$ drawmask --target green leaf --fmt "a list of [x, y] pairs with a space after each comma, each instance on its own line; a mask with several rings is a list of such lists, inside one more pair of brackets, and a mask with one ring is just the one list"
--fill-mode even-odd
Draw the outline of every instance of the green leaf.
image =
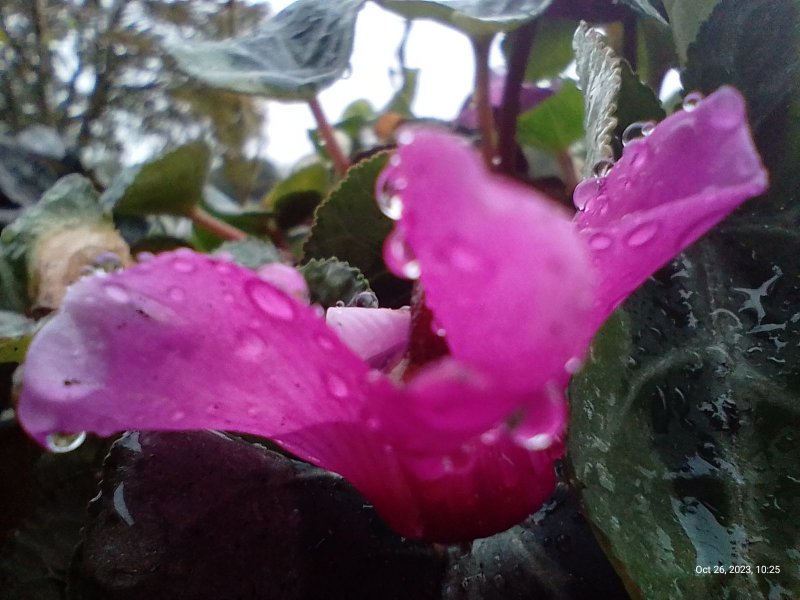
[[331, 184], [331, 175], [329, 169], [321, 163], [314, 163], [299, 169], [273, 187], [264, 199], [263, 204], [275, 214], [279, 226], [285, 229], [301, 223], [310, 217], [323, 198]]
[[[568, 66], [573, 59], [572, 39], [577, 25], [573, 20], [542, 17], [537, 21], [535, 34], [525, 74], [525, 80], [529, 82], [536, 82], [544, 79], [555, 78]], [[513, 44], [513, 36], [506, 36], [501, 44], [507, 61]]]
[[319, 304], [326, 309], [341, 302], [345, 305], [372, 306], [377, 306], [377, 299], [370, 288], [369, 283], [361, 272], [347, 263], [334, 258], [324, 260], [312, 259], [299, 269], [305, 278], [309, 288], [311, 302]]
[[115, 215], [138, 216], [157, 214], [188, 215], [201, 200], [210, 162], [210, 150], [204, 142], [195, 142], [180, 147], [148, 162], [126, 169], [119, 174], [102, 196], [103, 204], [112, 209]]
[[566, 81], [558, 92], [542, 102], [534, 108], [520, 115], [518, 122], [517, 135], [520, 144], [524, 146], [533, 146], [554, 153], [558, 153], [564, 151], [584, 134], [582, 121], [584, 109], [583, 97], [581, 93], [572, 82]]
[[668, 14], [676, 49], [681, 62], [685, 64], [687, 57], [687, 50], [690, 44], [694, 42], [699, 31], [701, 25], [710, 15], [714, 7], [721, 3], [721, 0], [693, 0], [689, 2], [682, 0], [662, 0]]
[[410, 286], [408, 282], [395, 278], [385, 267], [382, 254], [384, 240], [392, 228], [392, 222], [380, 212], [375, 201], [374, 190], [376, 178], [388, 161], [389, 152], [382, 152], [360, 162], [349, 170], [346, 176], [317, 209], [311, 234], [304, 247], [304, 259], [309, 260], [314, 258], [321, 259], [335, 257], [357, 268], [365, 275], [384, 306], [401, 306], [408, 303]]
[[411, 108], [416, 96], [420, 69], [405, 68], [405, 66], [402, 71], [403, 75], [403, 83], [400, 89], [396, 92], [382, 112], [395, 112], [407, 117], [414, 117]]
[[605, 42], [602, 34], [598, 30], [589, 29], [585, 23], [581, 23], [575, 33], [573, 44], [576, 56], [577, 71], [585, 101], [584, 125], [586, 136], [586, 157], [583, 175], [591, 176], [594, 165], [605, 160], [613, 160], [614, 154], [612, 143], [617, 121], [615, 115], [617, 107], [617, 100], [621, 87], [621, 60]]
[[254, 238], [246, 238], [248, 239], [237, 241], [228, 241], [219, 246], [215, 252], [217, 254], [224, 253], [232, 256], [235, 262], [240, 265], [252, 269], [257, 269], [263, 265], [280, 261], [280, 254], [277, 249], [272, 243]]
[[638, 79], [627, 62], [623, 61], [620, 66], [621, 83], [615, 116], [617, 121], [617, 126], [615, 132], [617, 138], [621, 138], [626, 127], [634, 122], [647, 121], [658, 121], [665, 118], [666, 114], [658, 98], [653, 90]]
[[365, 0], [341, 0], [335, 3], [324, 0], [299, 0], [283, 10], [252, 33], [224, 41], [202, 42], [186, 42], [169, 46], [168, 50], [183, 71], [207, 85], [239, 93], [260, 95], [289, 100], [310, 99], [340, 78], [348, 66], [353, 45], [356, 17]]
[[[622, 3], [627, 5], [642, 14], [657, 20], [666, 25], [666, 21], [663, 16], [650, 0], [621, 0]], [[692, 0], [693, 3], [696, 0]]]
[[424, 18], [431, 19], [455, 28], [473, 37], [492, 35], [502, 31], [510, 31], [535, 18], [544, 12], [550, 5], [553, 0], [381, 0], [377, 0], [380, 5], [409, 19]]
[[721, 85], [730, 84], [738, 88], [746, 98], [751, 122], [757, 126], [795, 91], [800, 72], [800, 8], [795, 0], [725, 0], [716, 7], [709, 18], [702, 26], [695, 42], [689, 47], [686, 69], [683, 76], [684, 88], [709, 93]]
[[14, 312], [0, 310], [0, 363], [9, 362], [22, 362], [28, 347], [32, 334], [34, 322], [21, 314]]

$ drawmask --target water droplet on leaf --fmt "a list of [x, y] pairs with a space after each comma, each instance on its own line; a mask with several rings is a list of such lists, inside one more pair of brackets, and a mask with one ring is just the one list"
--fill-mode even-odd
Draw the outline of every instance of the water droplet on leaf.
[[65, 453], [73, 451], [82, 445], [86, 438], [86, 432], [82, 431], [77, 433], [65, 433], [61, 432], [49, 434], [46, 438], [46, 445], [49, 451], [56, 453]]
[[653, 131], [656, 125], [654, 121], [640, 121], [629, 124], [625, 129], [622, 135], [622, 142], [624, 146], [637, 139], [649, 136]]
[[684, 99], [682, 106], [684, 111], [689, 112], [693, 111], [704, 98], [703, 94], [696, 92], [689, 93]]

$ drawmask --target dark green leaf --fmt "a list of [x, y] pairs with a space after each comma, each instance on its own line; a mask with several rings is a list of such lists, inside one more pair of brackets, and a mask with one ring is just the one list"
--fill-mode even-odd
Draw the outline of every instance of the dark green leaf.
[[347, 175], [317, 209], [311, 235], [304, 247], [304, 256], [306, 260], [314, 258], [322, 259], [335, 257], [357, 268], [367, 277], [383, 306], [397, 307], [408, 303], [410, 288], [408, 282], [396, 278], [388, 272], [383, 261], [382, 250], [384, 240], [392, 228], [392, 222], [381, 213], [376, 204], [374, 188], [377, 177], [388, 161], [389, 153], [383, 152], [362, 161], [350, 169]]
[[559, 485], [552, 497], [535, 513], [516, 526], [490, 537], [474, 541], [468, 551], [457, 548], [450, 548], [450, 559], [443, 588], [443, 600], [598, 600], [627, 600], [623, 586], [595, 540], [591, 528], [580, 512], [579, 502], [563, 485]]
[[800, 75], [800, 7], [795, 0], [723, 0], [714, 10], [709, 18], [702, 26], [695, 42], [689, 47], [687, 65], [684, 75], [684, 87], [688, 90], [699, 90], [707, 94], [723, 84], [730, 84], [741, 90], [747, 100], [751, 121], [756, 127], [787, 99], [790, 93], [797, 90], [796, 84]]
[[23, 315], [18, 313], [0, 310], [0, 363], [7, 362], [22, 362], [31, 338], [33, 330], [34, 322]]
[[552, 0], [378, 0], [379, 4], [407, 18], [428, 18], [456, 28], [471, 36], [484, 36], [514, 29], [542, 14], [550, 5]]
[[156, 214], [188, 215], [203, 198], [203, 191], [210, 161], [210, 150], [204, 142], [195, 142], [180, 147], [146, 163], [124, 170], [112, 183], [102, 196], [103, 205], [113, 209], [114, 215], [137, 216]]
[[604, 41], [604, 37], [599, 31], [590, 29], [582, 22], [575, 34], [573, 42], [576, 56], [577, 70], [585, 101], [584, 126], [586, 133], [586, 157], [584, 171], [585, 176], [591, 175], [594, 165], [604, 160], [613, 160], [614, 154], [612, 143], [617, 123], [615, 115], [617, 108], [617, 100], [621, 86], [621, 61]]
[[639, 80], [633, 72], [627, 62], [623, 61], [620, 66], [621, 83], [615, 116], [617, 121], [617, 126], [615, 132], [617, 138], [621, 138], [626, 127], [634, 122], [647, 121], [661, 121], [666, 115], [659, 100], [653, 90]]
[[534, 108], [520, 115], [516, 134], [520, 144], [524, 146], [533, 146], [554, 153], [565, 151], [569, 146], [581, 138], [584, 132], [582, 121], [584, 112], [583, 96], [572, 82], [566, 81], [557, 93], [543, 101]]
[[169, 50], [181, 69], [207, 85], [239, 93], [260, 95], [286, 99], [309, 99], [340, 78], [347, 68], [352, 50], [356, 18], [365, 0], [341, 0], [335, 3], [324, 0], [297, 0], [250, 34], [220, 42], [186, 42], [170, 46]]
[[310, 217], [327, 192], [331, 184], [331, 175], [329, 169], [321, 163], [314, 163], [299, 169], [277, 184], [264, 199], [263, 204], [275, 214], [278, 224], [283, 230], [301, 223]]
[[662, 23], [666, 24], [666, 21], [663, 16], [650, 0], [621, 0], [622, 3], [627, 5], [643, 15], [656, 19]]
[[[537, 21], [534, 39], [526, 69], [525, 76], [526, 81], [533, 82], [558, 76], [569, 64], [573, 59], [572, 39], [577, 25], [573, 20], [542, 17]], [[507, 60], [511, 50], [510, 46], [512, 37], [506, 36], [502, 44], [502, 48]]]
[[96, 494], [102, 460], [108, 450], [105, 443], [89, 440], [78, 450], [68, 454], [44, 454], [35, 466], [36, 490], [28, 516], [0, 550], [0, 600], [63, 600], [65, 596], [67, 573], [85, 519], [86, 509], [90, 499]]
[[720, 4], [721, 0], [693, 0], [689, 2], [682, 0], [663, 0], [664, 6], [668, 14], [677, 53], [683, 63], [686, 62], [688, 46], [694, 42], [701, 25], [709, 16], [716, 5]]
[[245, 267], [252, 269], [256, 269], [266, 264], [280, 261], [280, 254], [276, 248], [272, 243], [254, 238], [250, 238], [240, 241], [227, 241], [217, 248], [216, 253], [225, 253], [231, 255], [236, 263]]
[[70, 577], [70, 600], [177, 599], [302, 599], [439, 600], [443, 560], [430, 545], [406, 540], [392, 533], [375, 514], [374, 510], [342, 477], [215, 432], [131, 433], [114, 445], [105, 466], [100, 495], [92, 504]]
[[338, 304], [365, 306], [377, 306], [377, 299], [370, 288], [369, 283], [361, 272], [347, 263], [333, 258], [323, 260], [313, 259], [301, 267], [300, 271], [305, 278], [309, 288], [311, 302], [319, 304], [325, 309]]

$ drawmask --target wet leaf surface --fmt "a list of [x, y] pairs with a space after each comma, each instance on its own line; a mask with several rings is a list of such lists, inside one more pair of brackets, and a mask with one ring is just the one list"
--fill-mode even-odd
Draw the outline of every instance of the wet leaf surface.
[[411, 285], [406, 281], [399, 280], [389, 273], [383, 261], [383, 243], [392, 227], [392, 222], [382, 214], [376, 204], [374, 187], [378, 175], [389, 159], [389, 153], [383, 152], [362, 161], [350, 169], [347, 175], [317, 209], [311, 235], [304, 247], [304, 258], [308, 260], [314, 258], [323, 259], [335, 257], [359, 269], [369, 281], [382, 306], [397, 307], [408, 304]]
[[553, 0], [383, 0], [379, 0], [380, 5], [407, 18], [428, 18], [456, 28], [472, 36], [478, 37], [514, 29], [542, 14], [550, 5]]
[[250, 34], [218, 42], [194, 42], [188, 41], [173, 45], [168, 49], [183, 71], [207, 85], [237, 93], [253, 94], [285, 99], [309, 99], [341, 77], [347, 68], [352, 50], [356, 18], [365, 0], [344, 0], [334, 3], [324, 0], [299, 0], [286, 8]]
[[378, 299], [370, 288], [369, 283], [361, 272], [347, 263], [334, 259], [323, 260], [313, 259], [299, 269], [305, 278], [309, 288], [311, 302], [320, 304], [324, 308], [339, 305], [369, 307], [377, 307]]
[[270, 598], [423, 599], [439, 597], [443, 560], [430, 546], [406, 541], [390, 532], [364, 500], [340, 477], [256, 446], [212, 432], [190, 433], [130, 433], [115, 445], [107, 462], [99, 498], [91, 504], [90, 515], [72, 570], [69, 599], [79, 599]]

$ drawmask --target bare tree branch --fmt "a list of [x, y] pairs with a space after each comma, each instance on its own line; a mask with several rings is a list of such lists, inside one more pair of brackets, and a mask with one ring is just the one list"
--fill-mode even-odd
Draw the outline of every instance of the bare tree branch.
[[41, 118], [47, 124], [54, 124], [53, 116], [49, 99], [48, 88], [53, 82], [53, 72], [49, 45], [47, 40], [48, 34], [45, 12], [47, 8], [46, 0], [30, 0], [31, 16], [38, 59], [37, 77], [36, 78], [37, 96]]

